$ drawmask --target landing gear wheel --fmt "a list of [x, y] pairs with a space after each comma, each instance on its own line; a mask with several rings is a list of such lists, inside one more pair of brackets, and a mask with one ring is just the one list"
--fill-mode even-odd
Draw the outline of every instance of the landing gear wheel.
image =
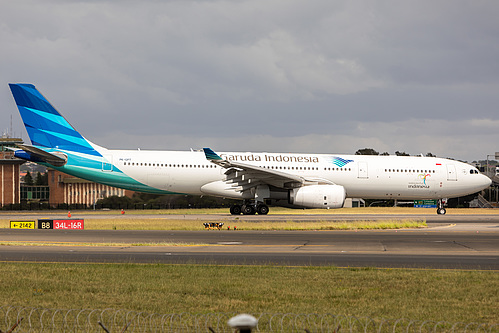
[[242, 209], [240, 205], [234, 205], [230, 207], [230, 213], [233, 215], [240, 215], [242, 211]]
[[437, 214], [440, 215], [445, 215], [446, 213], [446, 209], [444, 207], [444, 199], [439, 199], [437, 205]]
[[260, 215], [267, 215], [269, 211], [269, 207], [268, 206], [264, 204], [261, 204], [257, 206], [257, 213]]
[[446, 213], [446, 209], [444, 208], [438, 208], [437, 210], [437, 214], [441, 215], [445, 215]]
[[256, 212], [256, 210], [253, 205], [243, 205], [242, 208], [242, 213], [245, 215], [254, 215]]

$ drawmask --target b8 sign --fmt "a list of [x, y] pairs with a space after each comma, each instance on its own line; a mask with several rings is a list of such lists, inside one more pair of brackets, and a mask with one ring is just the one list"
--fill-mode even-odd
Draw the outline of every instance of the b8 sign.
[[38, 229], [53, 229], [53, 220], [38, 220]]

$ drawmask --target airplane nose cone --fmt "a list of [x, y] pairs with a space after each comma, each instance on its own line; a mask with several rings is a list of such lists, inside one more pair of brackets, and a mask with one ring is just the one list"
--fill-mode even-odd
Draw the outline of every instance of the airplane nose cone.
[[492, 179], [487, 176], [482, 174], [481, 177], [482, 177], [482, 181], [483, 187], [484, 189], [488, 187], [492, 184]]

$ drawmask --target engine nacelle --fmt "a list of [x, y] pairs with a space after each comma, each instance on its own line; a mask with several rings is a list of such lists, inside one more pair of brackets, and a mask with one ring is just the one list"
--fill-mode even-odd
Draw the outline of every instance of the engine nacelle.
[[346, 193], [344, 187], [339, 185], [311, 185], [289, 190], [289, 202], [290, 204], [307, 208], [342, 208], [346, 197]]

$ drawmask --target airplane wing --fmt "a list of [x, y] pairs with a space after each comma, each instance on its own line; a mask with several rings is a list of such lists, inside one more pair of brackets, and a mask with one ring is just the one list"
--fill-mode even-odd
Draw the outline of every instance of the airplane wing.
[[334, 184], [329, 181], [321, 179], [316, 179], [306, 178], [285, 172], [242, 163], [223, 159], [210, 148], [203, 148], [206, 158], [210, 161], [227, 169], [225, 173], [226, 177], [226, 182], [234, 187], [238, 187], [240, 192], [242, 192], [263, 184], [275, 186], [275, 187], [289, 189], [301, 187], [305, 185], [320, 184]]

